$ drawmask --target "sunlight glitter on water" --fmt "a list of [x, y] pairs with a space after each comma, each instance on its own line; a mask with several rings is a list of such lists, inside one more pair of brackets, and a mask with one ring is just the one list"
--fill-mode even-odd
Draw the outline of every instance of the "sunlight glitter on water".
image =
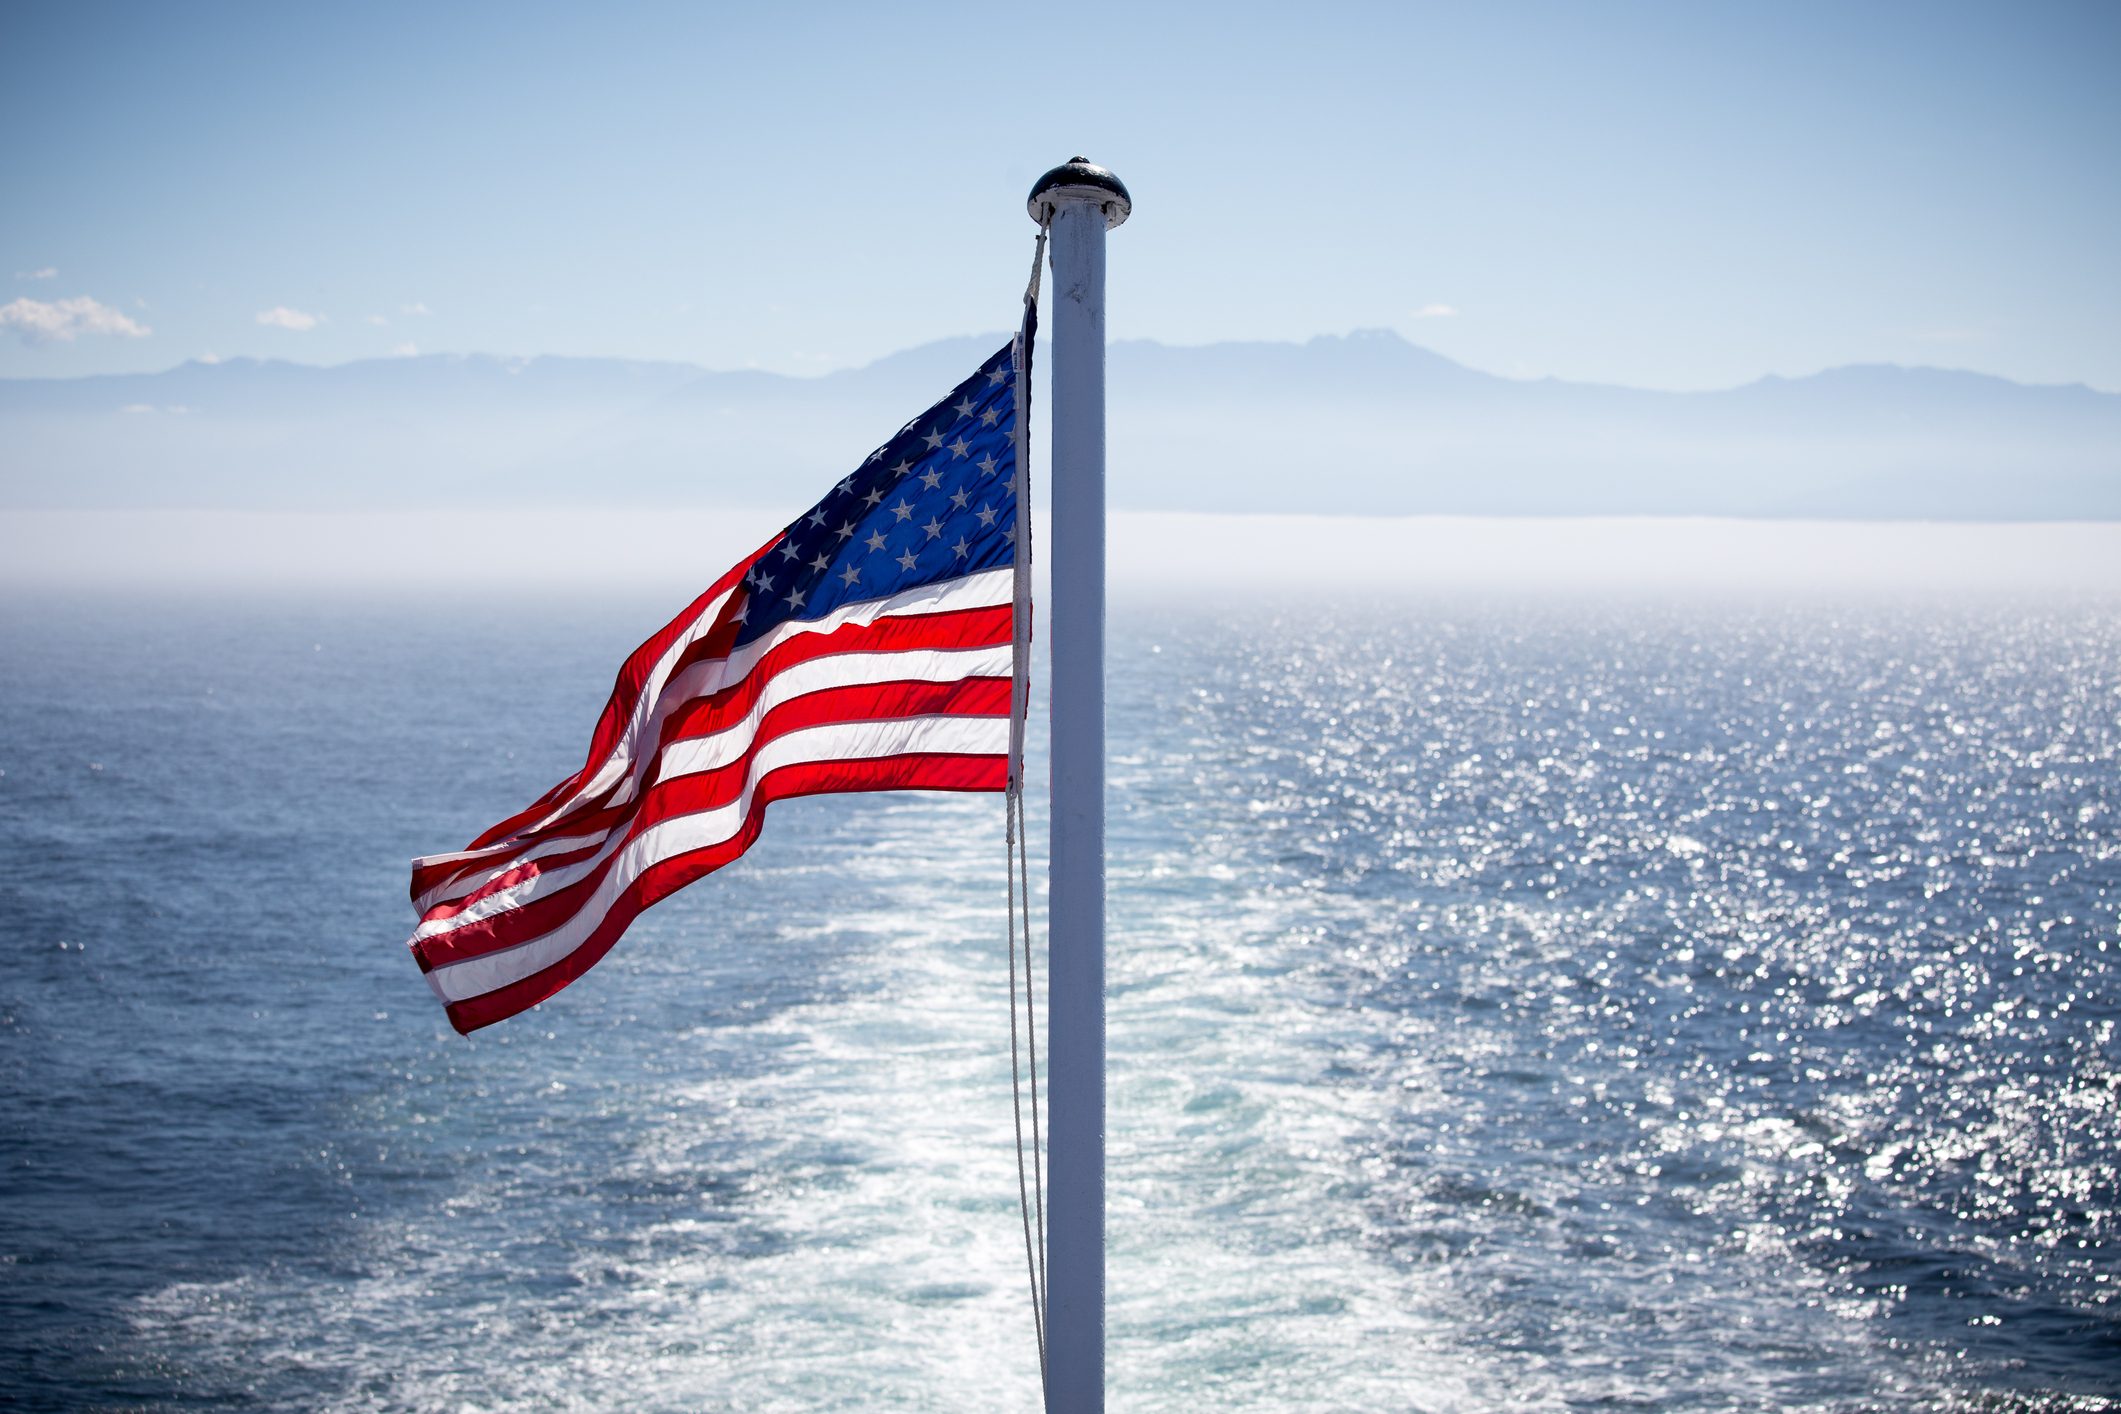
[[[1115, 615], [1111, 845], [1111, 1380], [1114, 1408], [2102, 1408], [2121, 1363], [2112, 1274], [2121, 1268], [2121, 618], [2109, 608], [1397, 603], [1273, 601]], [[17, 1390], [33, 1404], [92, 1388], [114, 1403], [346, 1408], [1029, 1409], [1037, 1397], [1010, 1135], [999, 803], [980, 798], [882, 797], [785, 804], [745, 862], [657, 907], [591, 976], [537, 1013], [468, 1041], [449, 1035], [401, 953], [403, 857], [477, 825], [471, 806], [529, 798], [577, 753], [623, 625], [566, 624], [565, 652], [516, 641], [460, 701], [419, 690], [456, 659], [463, 628], [411, 641], [390, 618], [162, 623], [126, 614], [9, 644], [2, 857], [52, 861], [9, 878], [1, 1047], [11, 1141], [0, 1288]], [[200, 840], [247, 851], [241, 879], [202, 864]], [[139, 673], [163, 685], [154, 713], [124, 705]], [[512, 711], [522, 730], [493, 743], [481, 725]]]
[[1360, 915], [1331, 923], [1316, 967], [1376, 1038], [1355, 1086], [1408, 1099], [1364, 1148], [1390, 1160], [1391, 1177], [1361, 1185], [1378, 1243], [1464, 1300], [1459, 1329], [1507, 1369], [1506, 1387], [1566, 1369], [1554, 1397], [1704, 1408], [1948, 1401], [1978, 1387], [1990, 1398], [2102, 1398], [2118, 1349], [2109, 1282], [2116, 1232], [2114, 978], [2116, 691], [2111, 617], [2017, 612], [1934, 617], [1534, 612], [1513, 618], [1486, 610], [1395, 622], [1385, 614], [1219, 624], [1184, 697], [1230, 765], [1225, 813], [1231, 854], [1253, 854], [1267, 890], [1363, 899]]

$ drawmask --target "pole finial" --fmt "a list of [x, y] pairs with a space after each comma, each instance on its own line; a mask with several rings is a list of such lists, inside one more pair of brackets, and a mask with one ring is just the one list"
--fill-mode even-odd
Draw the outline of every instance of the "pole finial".
[[1122, 224], [1131, 213], [1131, 198], [1124, 184], [1111, 172], [1079, 155], [1046, 173], [1033, 185], [1027, 204], [1030, 217], [1041, 225], [1047, 224], [1058, 206], [1066, 202], [1081, 201], [1099, 205], [1104, 211], [1108, 231]]

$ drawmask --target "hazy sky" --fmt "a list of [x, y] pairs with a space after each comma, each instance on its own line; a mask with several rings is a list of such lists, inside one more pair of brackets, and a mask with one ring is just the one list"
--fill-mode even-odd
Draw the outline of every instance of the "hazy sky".
[[1860, 361], [1927, 363], [2121, 389], [2121, 4], [1400, 5], [1028, 6], [45, 5], [13, 0], [1, 11], [0, 375], [150, 370], [209, 353], [333, 362], [406, 350], [630, 355], [805, 373], [853, 364], [936, 337], [1006, 327], [1029, 262], [1025, 190], [1042, 169], [1080, 150], [1116, 169], [1138, 200], [1112, 247], [1111, 332], [1178, 342], [1294, 338], [1380, 325], [1493, 372], [1694, 389]]

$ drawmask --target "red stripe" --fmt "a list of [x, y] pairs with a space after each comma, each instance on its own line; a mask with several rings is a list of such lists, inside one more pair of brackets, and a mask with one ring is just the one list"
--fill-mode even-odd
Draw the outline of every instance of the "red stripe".
[[907, 789], [958, 791], [995, 791], [1006, 787], [1006, 759], [1000, 756], [920, 755], [872, 760], [798, 764], [772, 771], [762, 779], [738, 834], [728, 841], [656, 863], [624, 890], [589, 937], [571, 953], [540, 972], [480, 996], [447, 1005], [451, 1025], [464, 1034], [519, 1013], [556, 993], [599, 961], [638, 914], [662, 898], [742, 855], [758, 837], [767, 804], [804, 795]]
[[[724, 806], [739, 796], [753, 756], [772, 741], [791, 732], [815, 726], [929, 716], [1006, 716], [1009, 706], [1010, 680], [1001, 678], [970, 678], [944, 682], [916, 681], [851, 685], [821, 690], [778, 704], [757, 723], [755, 733], [737, 758], [714, 769], [654, 782], [640, 797], [607, 812], [606, 825], [569, 850], [523, 862], [489, 879], [465, 895], [435, 904], [424, 913], [422, 922], [454, 917], [481, 900], [542, 874], [577, 863], [603, 849], [613, 828], [623, 825], [626, 840], [671, 817]], [[547, 901], [537, 900], [494, 917], [421, 942], [428, 947], [463, 935], [446, 956], [435, 952], [432, 965], [494, 950], [499, 944], [473, 945], [474, 940], [497, 935], [502, 920]], [[546, 897], [548, 901], [603, 875], [601, 868]]]
[[865, 624], [846, 624], [828, 632], [798, 634], [774, 646], [739, 680], [706, 697], [694, 699], [671, 714], [657, 743], [658, 749], [673, 742], [713, 734], [755, 704], [769, 682], [791, 668], [814, 660], [847, 654], [937, 650], [942, 651], [997, 647], [1012, 641], [1011, 605], [1004, 604], [935, 614], [887, 617]]
[[[616, 844], [607, 840], [598, 846], [610, 851], [596, 868], [544, 896], [444, 933], [417, 940], [412, 947], [424, 970], [513, 947], [564, 925], [613, 867], [625, 843], [665, 820], [727, 806], [741, 795], [757, 752], [770, 742], [793, 731], [815, 726], [943, 715], [1001, 717], [1008, 714], [1011, 686], [1008, 678], [973, 678], [950, 682], [909, 682], [853, 685], [810, 693], [776, 706], [760, 720], [755, 736], [739, 757], [718, 768], [655, 783], [642, 793]], [[513, 883], [583, 857], [579, 850], [546, 860], [523, 864]], [[469, 898], [435, 906], [422, 921], [455, 916], [473, 901]], [[506, 885], [483, 885], [475, 897], [483, 897]]]
[[[596, 855], [610, 838], [610, 827], [583, 833], [580, 844], [571, 849], [524, 861], [481, 883], [479, 887], [459, 897], [435, 904], [422, 915], [421, 923], [454, 916], [482, 900], [540, 875], [560, 869]], [[614, 825], [627, 818], [627, 812], [614, 812]]]
[[592, 796], [583, 797], [545, 825], [510, 842], [513, 847], [483, 857], [419, 866], [414, 869], [412, 896], [416, 909], [424, 897], [454, 880], [506, 866], [510, 859], [549, 839], [574, 835], [601, 833], [631, 808], [630, 803], [613, 806], [605, 805], [624, 782], [625, 777]]
[[[869, 625], [848, 625], [828, 633], [801, 635], [776, 647], [741, 681], [680, 708], [664, 721], [654, 748], [639, 753], [651, 776], [660, 750], [672, 742], [712, 735], [744, 720], [773, 676], [802, 663], [848, 653], [998, 647], [1011, 640], [1010, 611], [1007, 605], [990, 608], [884, 619]], [[509, 870], [511, 857], [529, 851], [549, 839], [598, 834], [626, 816], [636, 803], [632, 798], [616, 806], [597, 808], [621, 789], [617, 782], [513, 842], [514, 848], [479, 859], [437, 864], [416, 872], [415, 903], [457, 880], [484, 876], [476, 887], [482, 889], [495, 872]], [[469, 895], [459, 894], [446, 901], [461, 905]]]
[[[637, 814], [585, 852], [605, 856], [582, 876], [495, 914], [417, 941], [413, 946], [424, 967], [439, 966], [511, 948], [564, 925], [583, 905], [613, 867], [626, 844], [654, 826], [679, 817], [727, 806], [740, 797], [750, 774], [758, 747], [792, 730], [820, 723], [808, 719], [809, 698], [790, 703], [750, 751], [723, 767], [662, 782], [645, 795]], [[919, 684], [923, 692], [881, 707], [907, 710], [880, 710], [856, 721], [932, 715], [997, 716], [1006, 715], [1008, 680], [981, 679], [962, 684]], [[528, 863], [519, 877], [527, 879], [585, 857], [584, 851], [569, 851], [567, 855]], [[466, 904], [451, 903], [429, 911], [428, 919], [455, 916]], [[847, 720], [837, 708], [814, 712], [821, 721]]]
[[[827, 632], [798, 634], [771, 648], [739, 681], [680, 707], [665, 720], [652, 747], [640, 751], [639, 760], [650, 763], [668, 743], [714, 734], [750, 711], [773, 677], [800, 663], [848, 653], [993, 647], [1012, 641], [1011, 607], [1006, 604], [933, 614], [891, 616], [863, 624], [846, 624]], [[547, 839], [606, 829], [630, 807], [599, 808], [618, 788], [617, 783], [586, 799], [513, 842], [524, 851]], [[506, 864], [508, 854], [438, 864], [414, 871], [412, 897], [415, 903], [454, 878], [491, 871]], [[511, 819], [526, 822], [539, 820], [551, 810], [550, 801], [594, 772], [586, 765], [583, 773], [548, 792], [541, 802]], [[506, 838], [496, 827], [466, 848], [468, 852]], [[686, 654], [687, 664], [702, 660], [704, 643]]]
[[[543, 811], [594, 775], [617, 745], [634, 714], [655, 665], [676, 641], [696, 624], [716, 597], [733, 587], [780, 538], [779, 534], [730, 569], [685, 609], [632, 652], [619, 670], [610, 696], [596, 726], [583, 766], [573, 775], [552, 788], [536, 804], [485, 831], [467, 848], [478, 849], [500, 841], [537, 819]], [[714, 650], [703, 641], [697, 649], [723, 657], [732, 645], [739, 627], [729, 615], [737, 600], [734, 595], [718, 620], [701, 638], [721, 640]]]

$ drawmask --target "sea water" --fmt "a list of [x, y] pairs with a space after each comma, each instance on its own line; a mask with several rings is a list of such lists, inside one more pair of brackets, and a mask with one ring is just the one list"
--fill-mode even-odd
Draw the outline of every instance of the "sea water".
[[[2121, 606], [2102, 604], [1255, 597], [1114, 606], [1111, 686], [1110, 1389], [1114, 1409], [2102, 1409], [2121, 1387]], [[992, 797], [872, 796], [779, 804], [751, 856], [651, 911], [589, 976], [537, 1011], [464, 1040], [451, 1033], [406, 952], [405, 860], [459, 844], [575, 767], [618, 659], [675, 605], [18, 595], [0, 604], [0, 1399], [31, 1408], [979, 1410], [1035, 1408], [1037, 1380], [1011, 1128], [1000, 801]]]

